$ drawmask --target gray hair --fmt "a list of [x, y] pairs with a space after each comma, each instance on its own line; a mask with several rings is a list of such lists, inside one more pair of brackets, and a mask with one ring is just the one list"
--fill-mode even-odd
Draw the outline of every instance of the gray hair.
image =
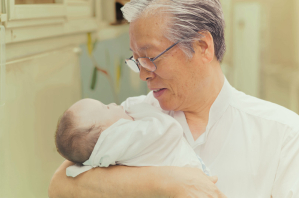
[[159, 11], [170, 15], [170, 24], [166, 30], [166, 38], [173, 42], [181, 41], [179, 46], [190, 59], [194, 55], [193, 42], [199, 40], [204, 36], [199, 33], [210, 32], [213, 38], [216, 58], [220, 62], [222, 61], [226, 48], [225, 44], [224, 31], [225, 23], [221, 5], [219, 0], [132, 0], [122, 8], [125, 19], [132, 22], [142, 16], [151, 13], [156, 13]]

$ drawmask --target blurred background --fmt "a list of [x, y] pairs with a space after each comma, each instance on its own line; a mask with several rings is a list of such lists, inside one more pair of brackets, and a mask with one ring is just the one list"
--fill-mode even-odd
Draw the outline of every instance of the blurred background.
[[[0, 7], [0, 148], [0, 198], [38, 198], [47, 197], [47, 189], [51, 178], [57, 168], [64, 160], [56, 151], [54, 140], [54, 134], [58, 119], [66, 109], [79, 99], [88, 97], [98, 99], [106, 103], [115, 102], [119, 104], [128, 97], [144, 94], [148, 92], [146, 84], [139, 79], [138, 74], [131, 72], [124, 63], [124, 59], [131, 56], [129, 48], [128, 24], [123, 20], [120, 9], [125, 0], [1, 0]], [[223, 7], [226, 23], [226, 33], [227, 51], [222, 64], [222, 69], [230, 83], [238, 89], [246, 93], [281, 105], [298, 113], [299, 107], [299, 0], [221, 0]]]

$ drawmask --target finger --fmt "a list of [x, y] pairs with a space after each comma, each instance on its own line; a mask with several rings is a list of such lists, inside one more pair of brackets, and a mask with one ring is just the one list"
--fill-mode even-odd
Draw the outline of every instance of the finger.
[[209, 176], [209, 178], [215, 185], [217, 183], [218, 179], [218, 177], [216, 176]]

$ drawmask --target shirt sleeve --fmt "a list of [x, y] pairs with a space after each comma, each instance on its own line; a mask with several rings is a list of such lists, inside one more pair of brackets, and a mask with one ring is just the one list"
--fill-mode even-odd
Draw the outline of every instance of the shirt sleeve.
[[290, 131], [282, 147], [279, 164], [276, 175], [272, 191], [272, 198], [299, 198], [299, 131], [290, 130]]
[[[148, 95], [143, 95], [135, 97], [130, 97], [120, 104], [126, 109], [130, 109], [129, 108], [135, 105], [138, 105], [142, 103], [145, 103], [157, 108], [158, 108], [163, 111], [160, 106], [159, 102], [158, 101], [153, 95], [153, 91], [152, 91], [147, 94]], [[168, 111], [165, 111], [163, 112], [167, 114]]]

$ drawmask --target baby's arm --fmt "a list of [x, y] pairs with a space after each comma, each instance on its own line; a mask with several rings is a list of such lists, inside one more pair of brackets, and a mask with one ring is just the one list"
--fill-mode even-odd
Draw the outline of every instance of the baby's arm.
[[135, 167], [115, 166], [104, 168], [96, 168], [86, 172], [83, 174], [75, 178], [67, 177], [65, 173], [67, 167], [73, 164], [71, 161], [65, 161], [57, 170], [51, 180], [48, 193], [50, 198], [73, 198], [92, 197], [105, 198], [109, 197], [118, 198], [126, 198], [124, 197], [137, 198], [141, 197], [144, 198], [161, 197], [162, 190], [166, 189], [165, 182], [161, 182], [164, 174], [168, 171], [167, 167], [159, 169], [152, 167], [145, 167], [139, 168]]

